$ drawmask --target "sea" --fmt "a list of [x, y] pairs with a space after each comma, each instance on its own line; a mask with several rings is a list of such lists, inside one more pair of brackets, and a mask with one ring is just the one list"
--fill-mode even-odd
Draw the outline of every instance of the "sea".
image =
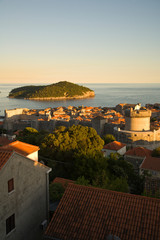
[[114, 83], [114, 84], [109, 83], [103, 84], [92, 84], [84, 83], [82, 84], [78, 84], [87, 87], [94, 90], [95, 94], [94, 98], [70, 100], [49, 100], [51, 101], [34, 100], [14, 99], [8, 98], [9, 93], [12, 89], [23, 86], [27, 85], [29, 84], [0, 84], [0, 116], [4, 116], [4, 110], [7, 109], [21, 108], [38, 109], [44, 109], [48, 107], [53, 107], [51, 108], [62, 106], [66, 107], [71, 105], [76, 107], [81, 106], [110, 107], [114, 107], [120, 103], [141, 103], [143, 107], [148, 103], [154, 104], [155, 103], [160, 103], [160, 83], [148, 83], [131, 84], [127, 84], [123, 83], [119, 84]]

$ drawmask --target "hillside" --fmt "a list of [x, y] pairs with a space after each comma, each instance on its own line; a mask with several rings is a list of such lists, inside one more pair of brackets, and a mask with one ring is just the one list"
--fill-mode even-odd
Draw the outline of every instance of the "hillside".
[[40, 99], [44, 100], [51, 99], [63, 99], [82, 98], [92, 97], [95, 95], [93, 90], [89, 89], [90, 88], [84, 87], [70, 82], [64, 81], [60, 81], [62, 82], [55, 83], [55, 84], [39, 86], [26, 86], [13, 89], [9, 94], [10, 99], [11, 98], [15, 98], [34, 99]]

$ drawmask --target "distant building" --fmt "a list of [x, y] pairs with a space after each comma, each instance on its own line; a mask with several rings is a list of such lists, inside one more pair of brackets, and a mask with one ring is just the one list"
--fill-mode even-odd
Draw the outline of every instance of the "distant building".
[[103, 146], [102, 152], [103, 152], [105, 157], [107, 157], [112, 153], [117, 153], [121, 155], [124, 155], [126, 151], [126, 144], [120, 143], [122, 142], [114, 141], [112, 142], [107, 144]]
[[139, 172], [139, 168], [143, 161], [146, 157], [151, 157], [152, 151], [143, 147], [136, 147], [134, 148], [133, 148], [127, 151], [124, 156], [125, 160], [129, 162], [133, 165], [134, 168], [136, 173], [138, 174]]
[[48, 176], [51, 169], [42, 164], [37, 161], [29, 159], [21, 154], [12, 150], [4, 149], [0, 149], [0, 216], [0, 240], [38, 240], [42, 239], [43, 232], [43, 228], [47, 225], [48, 218], [49, 202], [49, 181]]
[[144, 239], [149, 240], [156, 240], [160, 239], [160, 223], [159, 219], [160, 213], [160, 200], [141, 196], [123, 193], [102, 189], [71, 184], [69, 183], [59, 204], [45, 233], [44, 239], [49, 240], [72, 240], [70, 239], [80, 240], [140, 240]]
[[144, 172], [146, 169], [147, 171], [152, 177], [153, 179], [153, 177], [160, 178], [160, 158], [154, 157], [148, 156], [150, 157], [147, 157], [145, 158], [140, 166], [140, 174]]
[[98, 116], [92, 119], [92, 127], [97, 131], [97, 135], [98, 134], [101, 136], [105, 135], [104, 134], [104, 127], [106, 122], [107, 124], [108, 120], [107, 119], [101, 116]]
[[155, 148], [159, 143], [160, 145], [160, 130], [155, 130], [151, 131], [150, 128], [150, 123], [151, 111], [145, 108], [140, 108], [137, 104], [134, 109], [132, 108], [125, 110], [125, 122], [126, 122], [124, 130], [115, 127], [114, 129], [114, 133], [117, 140], [124, 143], [131, 144], [135, 144], [140, 146], [143, 145], [149, 145], [153, 144], [151, 148]]

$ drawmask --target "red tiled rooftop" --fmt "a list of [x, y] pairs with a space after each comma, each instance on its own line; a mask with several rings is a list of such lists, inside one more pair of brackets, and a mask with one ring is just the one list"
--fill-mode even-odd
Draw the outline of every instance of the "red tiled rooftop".
[[39, 147], [37, 146], [22, 142], [18, 141], [14, 141], [16, 142], [13, 142], [9, 144], [4, 146], [3, 148], [8, 149], [14, 150], [14, 151], [19, 153], [25, 156], [29, 155], [30, 154], [39, 150]]
[[140, 167], [141, 168], [148, 170], [160, 171], [160, 158], [152, 157], [146, 157], [142, 163]]
[[13, 152], [14, 151], [8, 150], [0, 149], [0, 171], [2, 169], [5, 164], [11, 156]]
[[109, 143], [105, 145], [104, 145], [103, 149], [113, 150], [117, 151], [127, 145], [117, 141], [112, 141], [114, 142]]
[[74, 181], [72, 180], [67, 179], [58, 177], [56, 177], [53, 181], [52, 183], [58, 183], [62, 184], [62, 185], [65, 189], [69, 183], [74, 183]]
[[141, 196], [139, 196], [107, 190], [77, 185], [73, 184], [69, 184], [59, 204], [45, 233], [45, 239], [77, 240], [107, 240], [107, 236], [110, 234], [117, 236], [122, 240], [156, 240], [160, 239], [160, 200]]
[[151, 156], [152, 152], [152, 151], [143, 147], [136, 147], [134, 148], [129, 150], [124, 154], [127, 155], [133, 156], [146, 157], [144, 156], [148, 157], [146, 156]]
[[8, 138], [4, 136], [0, 136], [0, 146], [6, 145], [10, 143], [12, 142], [8, 139]]

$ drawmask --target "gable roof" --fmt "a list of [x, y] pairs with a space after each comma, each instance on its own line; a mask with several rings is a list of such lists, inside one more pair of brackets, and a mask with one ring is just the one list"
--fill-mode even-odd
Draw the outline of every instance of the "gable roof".
[[160, 158], [152, 157], [146, 157], [143, 161], [140, 167], [141, 168], [148, 170], [160, 171]]
[[39, 147], [37, 146], [26, 143], [20, 141], [16, 141], [14, 142], [13, 142], [7, 145], [3, 146], [4, 149], [8, 149], [13, 150], [18, 153], [23, 154], [21, 155], [26, 156], [30, 154], [39, 150]]
[[73, 184], [69, 184], [59, 204], [45, 233], [45, 239], [77, 240], [105, 240], [110, 239], [109, 235], [117, 236], [122, 240], [140, 240], [144, 239], [151, 240], [160, 239], [160, 200], [151, 198], [106, 190], [96, 188], [77, 185]]
[[152, 151], [143, 147], [137, 147], [133, 148], [129, 150], [125, 153], [125, 155], [136, 156], [143, 157], [147, 156], [145, 157], [150, 156], [151, 156], [152, 152]]
[[13, 151], [9, 150], [0, 149], [0, 171], [2, 169], [5, 164], [9, 159], [13, 153]]
[[117, 141], [114, 141], [112, 142], [107, 144], [103, 146], [103, 149], [113, 150], [117, 151], [127, 145]]

